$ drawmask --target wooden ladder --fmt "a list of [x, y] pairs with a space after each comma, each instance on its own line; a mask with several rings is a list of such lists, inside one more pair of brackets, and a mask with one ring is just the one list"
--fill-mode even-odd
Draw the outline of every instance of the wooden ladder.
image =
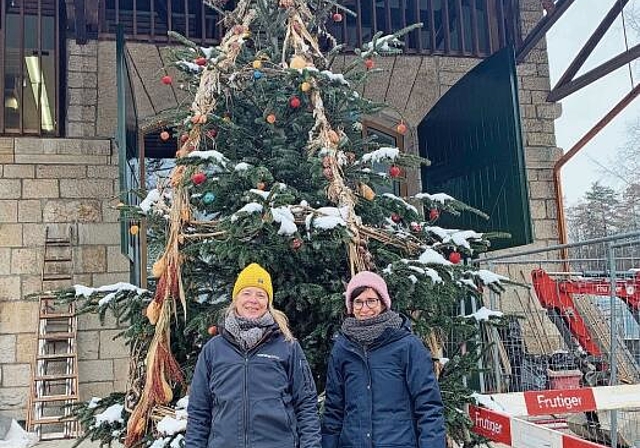
[[[38, 323], [36, 334], [37, 347], [31, 369], [32, 379], [28, 401], [27, 430], [36, 432], [41, 440], [49, 440], [73, 438], [78, 436], [78, 424], [72, 416], [70, 405], [78, 401], [79, 396], [78, 381], [77, 340], [77, 320], [75, 302], [65, 304], [57, 303], [55, 295], [44, 293], [39, 296]], [[65, 238], [51, 238], [48, 227], [45, 234], [44, 257], [42, 275], [43, 291], [71, 286], [73, 275], [73, 253], [71, 228]]]

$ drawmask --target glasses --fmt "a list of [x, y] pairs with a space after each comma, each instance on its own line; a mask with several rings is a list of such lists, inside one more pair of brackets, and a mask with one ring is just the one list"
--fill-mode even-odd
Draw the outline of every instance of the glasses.
[[353, 308], [357, 310], [358, 310], [362, 309], [365, 304], [370, 309], [372, 309], [376, 307], [380, 301], [380, 299], [376, 298], [369, 298], [367, 299], [362, 301], [358, 300], [354, 300], [353, 304]]

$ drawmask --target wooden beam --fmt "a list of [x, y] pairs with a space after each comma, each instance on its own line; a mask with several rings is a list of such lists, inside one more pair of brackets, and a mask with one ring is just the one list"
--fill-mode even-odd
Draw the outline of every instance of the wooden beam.
[[561, 86], [571, 81], [583, 65], [586, 60], [591, 54], [606, 32], [613, 23], [629, 0], [617, 0], [610, 10], [571, 63], [553, 89], [552, 92]]
[[555, 88], [550, 92], [547, 98], [547, 102], [555, 102], [596, 81], [626, 64], [640, 57], [640, 44], [639, 44], [591, 70], [583, 75], [569, 82]]
[[553, 12], [544, 16], [527, 36], [521, 46], [516, 51], [516, 62], [519, 63], [523, 62], [526, 57], [530, 52], [546, 34], [546, 33], [560, 18], [573, 3], [576, 0], [558, 0], [555, 8]]

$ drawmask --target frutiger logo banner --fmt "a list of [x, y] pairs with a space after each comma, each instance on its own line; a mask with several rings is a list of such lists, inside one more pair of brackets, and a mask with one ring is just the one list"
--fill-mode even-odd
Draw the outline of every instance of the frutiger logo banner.
[[595, 399], [592, 391], [589, 387], [584, 389], [556, 390], [523, 392], [528, 415], [544, 415], [556, 413], [575, 413], [589, 411], [596, 409]]
[[470, 416], [473, 422], [473, 426], [472, 430], [477, 434], [485, 437], [490, 440], [506, 444], [511, 446], [511, 435], [510, 418], [508, 417], [487, 409], [470, 406]]

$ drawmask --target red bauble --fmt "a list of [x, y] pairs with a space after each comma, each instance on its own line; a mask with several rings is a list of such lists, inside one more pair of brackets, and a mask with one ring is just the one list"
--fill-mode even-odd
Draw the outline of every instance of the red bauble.
[[389, 173], [392, 178], [396, 178], [400, 176], [401, 172], [401, 169], [398, 167], [394, 165], [390, 167], [389, 172]]
[[194, 173], [191, 177], [192, 182], [196, 185], [199, 185], [205, 182], [207, 178], [206, 174], [202, 172]]
[[199, 57], [195, 59], [195, 63], [200, 66], [204, 66], [207, 65], [208, 60], [204, 57]]
[[160, 134], [160, 136], [161, 140], [165, 141], [169, 140], [170, 136], [170, 133], [167, 131], [162, 131]]
[[410, 226], [411, 230], [416, 233], [418, 233], [422, 231], [422, 225], [416, 222], [412, 222]]
[[168, 85], [172, 84], [172, 77], [168, 75], [166, 75], [161, 78], [161, 82], [166, 85]]
[[218, 133], [217, 129], [213, 128], [209, 130], [207, 134], [211, 139], [216, 138]]
[[341, 13], [335, 12], [332, 17], [334, 22], [341, 22], [343, 19], [343, 17]]
[[375, 63], [374, 60], [369, 58], [370, 59], [366, 59], [364, 62], [366, 69], [369, 70], [375, 67]]
[[301, 104], [301, 100], [296, 96], [294, 96], [290, 98], [289, 104], [291, 108], [299, 108]]
[[189, 138], [187, 134], [182, 134], [180, 138], [181, 143], [185, 143], [188, 139]]
[[297, 251], [298, 250], [303, 246], [303, 241], [299, 238], [294, 238], [291, 242], [291, 247], [292, 249]]
[[407, 132], [407, 127], [405, 123], [403, 122], [402, 122], [398, 124], [396, 128], [397, 132], [403, 135]]
[[328, 180], [332, 180], [334, 176], [333, 173], [332, 169], [329, 167], [327, 167], [323, 169], [323, 173], [324, 177], [328, 179]]
[[215, 326], [210, 326], [207, 330], [208, 334], [212, 336], [214, 336], [218, 334], [217, 326], [213, 325]]
[[439, 217], [440, 212], [439, 211], [437, 208], [432, 208], [434, 209], [430, 209], [429, 214], [429, 219], [430, 221], [434, 221], [438, 219]]
[[395, 223], [399, 223], [401, 220], [401, 218], [399, 214], [393, 213], [391, 216], [391, 220]]
[[456, 251], [454, 251], [449, 254], [448, 258], [451, 263], [456, 264], [460, 263], [462, 257], [460, 253]]

